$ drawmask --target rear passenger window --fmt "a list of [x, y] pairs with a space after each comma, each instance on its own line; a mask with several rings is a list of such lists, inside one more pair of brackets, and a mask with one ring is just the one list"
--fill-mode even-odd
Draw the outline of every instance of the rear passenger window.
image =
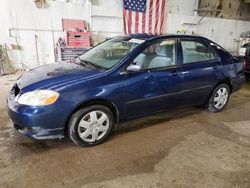
[[205, 45], [199, 42], [191, 41], [181, 41], [182, 48], [183, 54], [183, 64], [186, 64], [196, 62], [212, 60], [218, 59], [217, 55]]
[[171, 66], [176, 65], [176, 40], [174, 39], [169, 39], [167, 40], [163, 40], [159, 42], [153, 44], [148, 47], [135, 58], [133, 62], [135, 64], [140, 65], [142, 70], [156, 68], [160, 68], [167, 67]]

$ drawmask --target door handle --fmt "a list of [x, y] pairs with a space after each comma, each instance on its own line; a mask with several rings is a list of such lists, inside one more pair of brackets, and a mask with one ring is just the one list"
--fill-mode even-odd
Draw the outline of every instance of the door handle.
[[173, 71], [172, 74], [172, 76], [178, 76], [178, 71]]
[[149, 79], [152, 75], [150, 70], [148, 70], [148, 74], [143, 78], [145, 79]]

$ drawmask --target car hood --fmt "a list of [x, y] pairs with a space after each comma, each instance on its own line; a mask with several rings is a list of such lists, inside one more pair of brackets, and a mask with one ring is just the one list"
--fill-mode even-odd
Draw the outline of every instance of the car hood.
[[92, 69], [85, 66], [79, 65], [74, 63], [66, 62], [60, 62], [58, 63], [54, 63], [42, 66], [34, 69], [26, 73], [17, 80], [17, 84], [20, 89], [24, 88], [27, 86], [31, 86], [31, 85], [36, 87], [39, 88], [50, 85], [50, 86], [55, 85], [60, 82], [64, 82], [64, 83], [68, 80], [70, 80], [81, 77], [82, 78], [86, 78], [90, 76], [95, 75], [101, 72], [100, 70]]

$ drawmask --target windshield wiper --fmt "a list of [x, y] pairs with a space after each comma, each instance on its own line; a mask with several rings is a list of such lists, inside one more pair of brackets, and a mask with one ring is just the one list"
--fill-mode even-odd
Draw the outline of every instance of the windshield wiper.
[[89, 67], [91, 67], [95, 69], [97, 68], [95, 64], [91, 63], [90, 61], [82, 60], [80, 58], [81, 64], [85, 66], [86, 65]]
[[79, 64], [83, 66], [86, 66], [90, 68], [96, 69], [97, 68], [94, 64], [89, 61], [83, 60], [78, 57], [76, 58], [78, 62], [77, 64]]
[[93, 69], [98, 69], [107, 70], [107, 68], [101, 66], [93, 63], [89, 61], [79, 59], [81, 60], [81, 63], [85, 63], [84, 64], [89, 66], [90, 67], [95, 68]]

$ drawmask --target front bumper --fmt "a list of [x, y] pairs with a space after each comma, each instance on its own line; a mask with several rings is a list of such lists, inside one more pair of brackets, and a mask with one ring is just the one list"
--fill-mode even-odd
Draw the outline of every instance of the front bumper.
[[35, 107], [31, 106], [21, 105], [16, 102], [9, 97], [7, 97], [8, 113], [14, 125], [14, 128], [20, 133], [33, 139], [40, 140], [48, 139], [63, 138], [64, 136], [64, 130], [67, 119], [67, 115], [64, 109], [57, 106], [53, 105], [42, 107]]

